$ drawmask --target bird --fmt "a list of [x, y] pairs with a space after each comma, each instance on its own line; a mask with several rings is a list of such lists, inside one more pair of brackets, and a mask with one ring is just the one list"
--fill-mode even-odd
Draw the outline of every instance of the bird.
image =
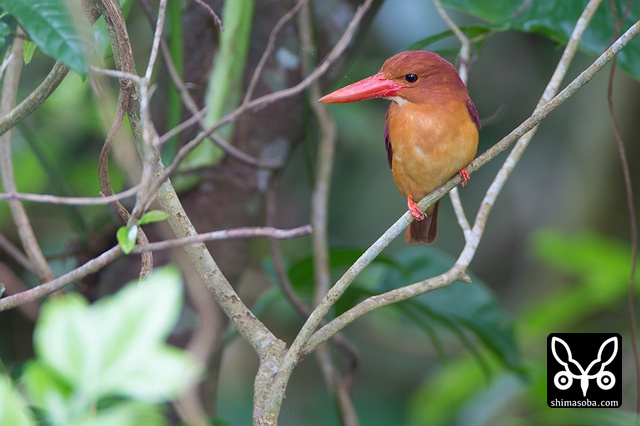
[[477, 110], [454, 65], [436, 53], [423, 50], [412, 50], [398, 53], [385, 61], [378, 73], [332, 92], [320, 98], [319, 102], [330, 104], [353, 102], [379, 98], [391, 100], [385, 117], [383, 138], [387, 153], [388, 164], [398, 191], [407, 198], [407, 206], [414, 219], [405, 232], [405, 240], [409, 243], [433, 243], [436, 237], [439, 200], [424, 212], [418, 207], [417, 202], [458, 173], [462, 176], [462, 187], [466, 186], [469, 176], [466, 168], [476, 155], [481, 124]]

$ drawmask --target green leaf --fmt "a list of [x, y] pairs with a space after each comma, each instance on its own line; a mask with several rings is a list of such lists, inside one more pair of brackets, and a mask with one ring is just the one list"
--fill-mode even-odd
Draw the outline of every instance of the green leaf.
[[153, 402], [165, 401], [177, 397], [198, 375], [200, 368], [183, 350], [166, 345], [165, 341], [177, 321], [182, 304], [182, 290], [179, 272], [173, 268], [159, 268], [143, 283], [131, 283], [113, 296], [104, 298], [91, 306], [79, 295], [70, 295], [51, 300], [44, 305], [40, 320], [35, 331], [35, 349], [39, 361], [73, 389], [77, 399], [73, 404], [88, 407], [100, 399], [110, 396], [123, 396]]
[[25, 41], [23, 44], [23, 52], [24, 62], [25, 64], [29, 64], [31, 62], [32, 58], [37, 46], [33, 42], [29, 41]]
[[59, 0], [0, 0], [0, 7], [12, 14], [32, 40], [44, 53], [62, 62], [85, 78], [90, 68], [92, 48], [89, 44], [92, 40], [92, 34], [85, 17], [81, 14], [81, 10], [76, 3], [68, 2]]
[[0, 425], [23, 426], [35, 426], [36, 424], [32, 415], [27, 408], [25, 403], [17, 391], [8, 377], [4, 375], [0, 375]]
[[[420, 315], [433, 323], [445, 327], [457, 335], [470, 350], [475, 350], [465, 333], [470, 333], [481, 341], [485, 347], [495, 354], [504, 365], [515, 371], [522, 371], [522, 363], [514, 332], [514, 320], [500, 305], [497, 299], [481, 281], [474, 277], [471, 284], [455, 282], [444, 288], [433, 291], [401, 303], [399, 307], [403, 309], [411, 309], [413, 315]], [[410, 249], [399, 254], [396, 260], [403, 265], [404, 274], [393, 271], [386, 279], [386, 288], [395, 288], [425, 279], [446, 271], [454, 261], [434, 249], [426, 250]]]
[[137, 221], [137, 225], [142, 226], [150, 223], [162, 221], [166, 219], [171, 215], [163, 211], [159, 210], [153, 210], [148, 212], [147, 212]]
[[[525, 3], [521, 2], [499, 2], [492, 0], [443, 0], [443, 4], [482, 19], [501, 28], [539, 34], [562, 44], [566, 44], [577, 21], [589, 0], [533, 0]], [[604, 2], [596, 12], [580, 43], [580, 50], [592, 55], [600, 55], [609, 44], [614, 33], [613, 15], [608, 2]], [[640, 39], [636, 38], [627, 45], [618, 55], [618, 65], [636, 79], [640, 79]], [[640, 2], [635, 1], [632, 5], [630, 11], [622, 29], [622, 33], [640, 18]], [[622, 11], [626, 9], [627, 0], [615, 0], [617, 10]]]
[[125, 254], [129, 254], [135, 246], [139, 229], [137, 225], [130, 226], [132, 227], [124, 226], [119, 228], [116, 235], [118, 243]]

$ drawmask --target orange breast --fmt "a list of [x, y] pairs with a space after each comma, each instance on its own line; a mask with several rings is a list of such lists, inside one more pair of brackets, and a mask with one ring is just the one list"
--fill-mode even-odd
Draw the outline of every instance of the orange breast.
[[470, 163], [474, 158], [477, 151], [478, 139], [478, 130], [471, 117], [465, 103], [455, 99], [436, 98], [424, 103], [417, 104], [405, 101], [401, 106], [395, 101], [391, 103], [388, 113], [388, 127], [392, 153], [391, 165], [394, 180], [400, 192], [406, 196], [411, 196], [416, 202], [444, 183]]

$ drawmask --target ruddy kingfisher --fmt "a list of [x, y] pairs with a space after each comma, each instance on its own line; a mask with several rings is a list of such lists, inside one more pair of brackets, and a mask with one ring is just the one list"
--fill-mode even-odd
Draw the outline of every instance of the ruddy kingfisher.
[[416, 202], [446, 182], [457, 173], [461, 175], [463, 188], [469, 179], [466, 167], [474, 158], [476, 154], [481, 123], [475, 106], [455, 67], [436, 53], [418, 50], [402, 52], [386, 60], [378, 73], [326, 95], [318, 101], [325, 103], [345, 103], [384, 97], [392, 101], [385, 117], [384, 138], [388, 162], [397, 188], [407, 198], [408, 208], [415, 220], [405, 231], [405, 240], [410, 243], [418, 242], [433, 243], [436, 237], [439, 201], [422, 213]]

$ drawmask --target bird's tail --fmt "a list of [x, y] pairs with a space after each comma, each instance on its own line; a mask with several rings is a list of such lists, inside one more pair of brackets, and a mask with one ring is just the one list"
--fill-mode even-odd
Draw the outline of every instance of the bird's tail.
[[437, 233], [437, 218], [440, 201], [437, 201], [435, 205], [425, 213], [428, 215], [422, 221], [413, 221], [405, 232], [405, 239], [407, 243], [416, 243], [423, 242], [427, 244], [431, 244], [435, 241]]

